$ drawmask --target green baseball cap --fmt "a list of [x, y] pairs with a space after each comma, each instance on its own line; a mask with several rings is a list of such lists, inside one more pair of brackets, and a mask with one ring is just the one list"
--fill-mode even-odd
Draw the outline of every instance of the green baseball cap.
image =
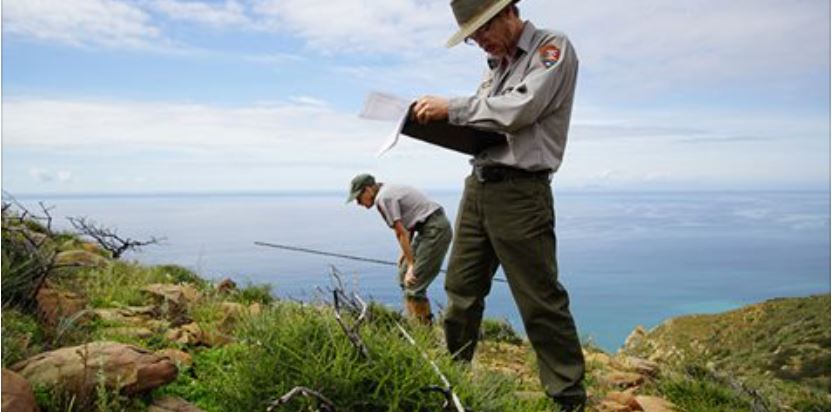
[[365, 187], [373, 185], [376, 183], [375, 178], [369, 174], [364, 173], [356, 176], [352, 179], [350, 184], [349, 193], [346, 203], [349, 203], [357, 199], [357, 198]]

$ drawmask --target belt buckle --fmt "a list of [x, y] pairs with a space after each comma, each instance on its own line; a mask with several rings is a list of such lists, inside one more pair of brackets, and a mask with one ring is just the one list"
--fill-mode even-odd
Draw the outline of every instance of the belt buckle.
[[491, 182], [495, 182], [499, 181], [503, 179], [504, 175], [501, 170], [494, 167], [486, 166], [480, 166], [475, 168], [475, 172], [477, 180], [482, 183]]

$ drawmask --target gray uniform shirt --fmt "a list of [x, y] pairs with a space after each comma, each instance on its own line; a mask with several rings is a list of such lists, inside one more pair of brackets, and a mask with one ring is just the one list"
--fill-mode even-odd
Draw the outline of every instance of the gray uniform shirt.
[[476, 155], [471, 161], [474, 165], [504, 165], [532, 171], [557, 171], [561, 163], [566, 143], [572, 107], [578, 67], [578, 61], [573, 47], [565, 35], [535, 28], [532, 23], [526, 22], [518, 43], [516, 58], [509, 64], [503, 65], [495, 61], [488, 61], [491, 67], [475, 96], [452, 98], [449, 105], [449, 120], [451, 124], [462, 125], [505, 134], [509, 144], [491, 147]]
[[409, 230], [413, 230], [415, 225], [424, 220], [435, 211], [441, 208], [440, 205], [432, 201], [422, 193], [413, 187], [386, 183], [382, 185], [375, 199], [375, 204], [389, 227], [393, 227], [395, 221], [400, 220], [405, 227]]

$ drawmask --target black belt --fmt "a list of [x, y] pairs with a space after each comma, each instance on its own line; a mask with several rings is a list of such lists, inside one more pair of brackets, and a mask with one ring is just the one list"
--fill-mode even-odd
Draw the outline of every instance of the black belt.
[[433, 212], [421, 221], [416, 223], [413, 227], [412, 231], [419, 232], [421, 232], [423, 227], [428, 220], [433, 216], [440, 214], [443, 214], [443, 208], [438, 208]]
[[498, 182], [516, 179], [535, 179], [550, 180], [551, 172], [546, 170], [542, 171], [529, 171], [522, 169], [505, 166], [475, 166], [473, 169], [473, 174], [481, 183], [490, 182]]

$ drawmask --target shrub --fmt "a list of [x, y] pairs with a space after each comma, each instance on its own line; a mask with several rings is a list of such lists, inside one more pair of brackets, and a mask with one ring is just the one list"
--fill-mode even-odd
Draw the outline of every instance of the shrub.
[[2, 339], [2, 364], [4, 368], [40, 352], [42, 348], [44, 340], [44, 333], [34, 316], [25, 314], [13, 309], [4, 309], [2, 312], [2, 331], [0, 335]]
[[502, 320], [490, 319], [486, 319], [482, 321], [481, 330], [481, 338], [484, 340], [490, 340], [500, 342], [505, 342], [515, 344], [522, 344], [522, 338], [517, 335], [517, 334], [507, 319]]

